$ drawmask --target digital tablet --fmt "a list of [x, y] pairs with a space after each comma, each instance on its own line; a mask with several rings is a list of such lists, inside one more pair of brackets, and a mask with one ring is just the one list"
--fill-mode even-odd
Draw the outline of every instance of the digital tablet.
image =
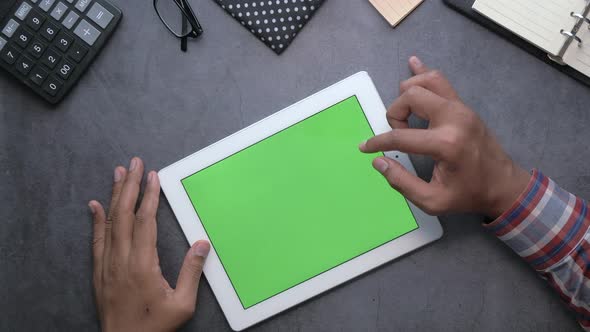
[[[248, 327], [437, 239], [443, 234], [438, 219], [424, 213], [391, 187], [388, 183], [372, 166], [372, 160], [380, 154], [369, 155], [359, 152], [358, 145], [372, 136], [392, 130], [386, 121], [385, 108], [368, 74], [360, 72], [167, 167], [159, 172], [162, 188], [190, 244], [202, 238], [210, 241], [212, 249], [204, 267], [205, 275], [232, 329], [237, 331]], [[386, 152], [386, 156], [398, 161], [414, 174], [414, 169], [407, 155], [397, 152]]]

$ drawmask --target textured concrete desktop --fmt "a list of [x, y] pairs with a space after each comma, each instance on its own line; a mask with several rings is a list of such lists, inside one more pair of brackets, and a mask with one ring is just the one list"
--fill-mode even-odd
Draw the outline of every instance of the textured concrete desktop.
[[[126, 14], [117, 32], [82, 81], [57, 108], [52, 108], [6, 75], [0, 76], [0, 304], [1, 331], [91, 331], [99, 329], [91, 289], [91, 222], [86, 203], [93, 198], [108, 203], [113, 168], [138, 154], [150, 169], [161, 168], [355, 72], [368, 70], [387, 104], [398, 95], [398, 82], [409, 76], [406, 60], [412, 53], [445, 72], [467, 104], [471, 105], [495, 132], [513, 158], [527, 168], [537, 167], [574, 193], [590, 199], [590, 131], [590, 90], [444, 6], [439, 0], [428, 0], [393, 31], [367, 1], [327, 1], [284, 54], [277, 56], [211, 1], [199, 1], [195, 9], [206, 32], [198, 41], [189, 41], [189, 53], [180, 53], [179, 44], [160, 23], [149, 0], [115, 1]], [[385, 330], [408, 331], [579, 331], [573, 316], [540, 278], [524, 262], [480, 226], [478, 217], [449, 216], [441, 218], [446, 235], [439, 241], [254, 327], [252, 331], [366, 331]], [[174, 283], [188, 244], [164, 198], [158, 213], [158, 247], [164, 275]], [[197, 312], [184, 330], [223, 331], [230, 330], [207, 282], [201, 282]], [[421, 176], [428, 176], [432, 165], [426, 158], [416, 157], [414, 161]]]

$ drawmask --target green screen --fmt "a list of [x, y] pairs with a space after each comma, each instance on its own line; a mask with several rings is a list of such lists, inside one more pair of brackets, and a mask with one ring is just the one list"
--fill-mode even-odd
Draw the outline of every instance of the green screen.
[[244, 308], [248, 308], [277, 294], [418, 228], [417, 224], [403, 196], [391, 188], [379, 173], [372, 168], [371, 163], [375, 155], [362, 154], [358, 149], [359, 143], [374, 135], [356, 97], [353, 96], [182, 180], [183, 185], [203, 225]]

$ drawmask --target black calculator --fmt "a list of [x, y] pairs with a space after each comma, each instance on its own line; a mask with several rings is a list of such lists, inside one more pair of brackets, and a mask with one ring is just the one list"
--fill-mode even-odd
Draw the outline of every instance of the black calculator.
[[58, 103], [73, 87], [87, 69], [113, 33], [122, 17], [122, 11], [106, 0], [0, 0], [0, 66], [52, 104]]

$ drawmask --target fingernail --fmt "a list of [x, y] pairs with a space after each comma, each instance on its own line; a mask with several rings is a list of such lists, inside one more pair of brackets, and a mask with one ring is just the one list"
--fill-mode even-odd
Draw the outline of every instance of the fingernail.
[[137, 164], [138, 162], [136, 158], [132, 158], [132, 161], [131, 159], [129, 170], [132, 171], [137, 167]]
[[148, 175], [148, 177], [147, 182], [150, 183], [153, 181], [154, 176], [154, 172], [150, 172]]
[[378, 159], [376, 159], [374, 165], [375, 169], [382, 173], [382, 174], [386, 172], [389, 166], [389, 164], [384, 160], [380, 158]]
[[88, 206], [92, 214], [95, 214], [96, 212], [95, 208], [91, 202], [88, 204]]
[[410, 59], [410, 62], [414, 65], [420, 67], [418, 66], [422, 66], [422, 63], [420, 59], [416, 56], [412, 56]]
[[366, 142], [367, 141], [363, 142], [359, 145], [359, 150], [364, 151], [366, 147]]
[[118, 167], [116, 169], [115, 167], [114, 174], [114, 182], [119, 182], [122, 178], [122, 173]]
[[210, 246], [208, 242], [204, 241], [199, 241], [195, 247], [193, 249], [193, 254], [197, 256], [203, 257], [207, 257], [208, 254], [210, 250]]

